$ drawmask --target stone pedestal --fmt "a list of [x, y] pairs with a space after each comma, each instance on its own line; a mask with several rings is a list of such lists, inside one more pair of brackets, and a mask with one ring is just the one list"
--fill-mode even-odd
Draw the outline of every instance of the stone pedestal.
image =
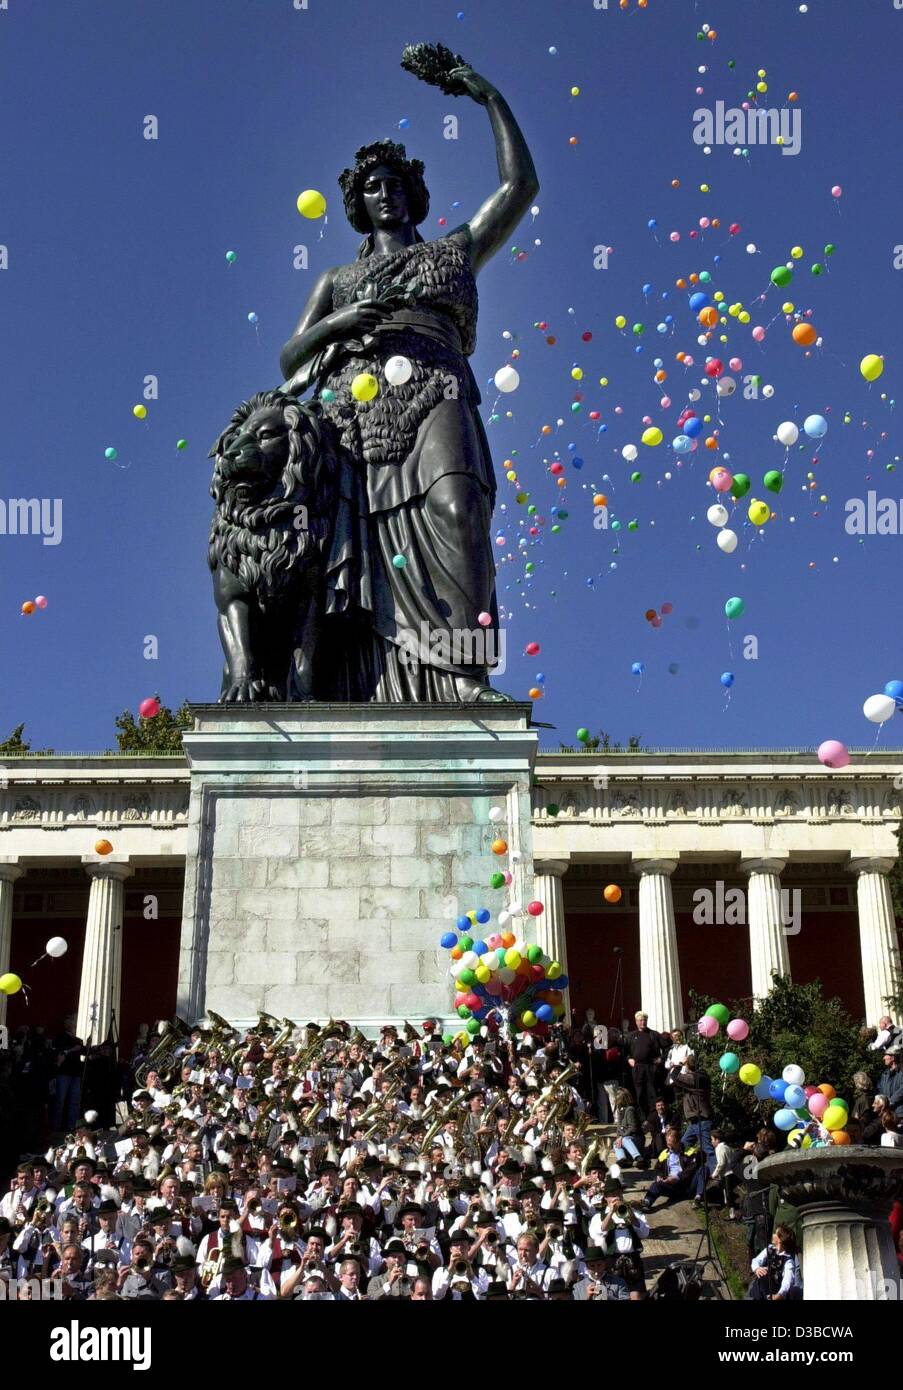
[[803, 1296], [805, 1301], [898, 1301], [901, 1293], [900, 1271], [887, 1218], [893, 1199], [903, 1194], [903, 1150], [846, 1146], [797, 1151], [788, 1149], [759, 1163], [758, 1177], [777, 1184], [783, 1198], [798, 1207], [801, 1215]]
[[[195, 728], [183, 737], [192, 778], [177, 1012], [193, 1022], [211, 1008], [237, 1024], [255, 1021], [260, 1011], [297, 1020], [344, 1018], [366, 1030], [389, 1020], [451, 1017], [453, 991], [439, 939], [460, 914], [485, 905], [495, 915], [509, 900], [533, 898], [529, 789], [538, 736], [529, 729], [529, 705], [469, 706], [315, 705], [194, 706]], [[515, 876], [510, 890], [491, 890], [489, 876], [501, 864]], [[497, 860], [489, 847], [500, 834], [516, 857]], [[503, 806], [508, 822], [496, 828], [487, 819], [490, 806]], [[534, 940], [533, 919], [526, 918], [523, 934]]]

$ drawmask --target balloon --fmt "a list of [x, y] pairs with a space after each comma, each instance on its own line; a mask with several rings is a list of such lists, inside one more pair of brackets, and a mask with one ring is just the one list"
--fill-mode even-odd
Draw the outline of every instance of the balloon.
[[150, 719], [155, 717], [160, 711], [161, 706], [159, 700], [155, 697], [148, 697], [141, 702], [139, 706], [139, 713], [142, 718]]
[[773, 1083], [773, 1079], [763, 1073], [760, 1080], [755, 1086], [754, 1093], [757, 1099], [762, 1100], [770, 1099], [770, 1088]]
[[763, 501], [754, 498], [750, 500], [747, 514], [749, 519], [752, 524], [758, 527], [764, 525], [769, 519], [771, 514], [771, 510], [769, 505]]
[[736, 1018], [730, 1021], [727, 1026], [727, 1034], [732, 1040], [740, 1042], [745, 1040], [748, 1036], [749, 1032], [749, 1025], [744, 1019]]
[[820, 762], [827, 767], [838, 769], [848, 765], [850, 761], [850, 756], [846, 746], [836, 740], [825, 740], [818, 748], [817, 755]]
[[27, 599], [21, 606], [21, 613], [26, 616], [31, 615], [35, 610], [35, 605], [33, 601]]
[[118, 456], [118, 452], [114, 447], [110, 446], [105, 451], [105, 458], [110, 461], [115, 461]]
[[624, 460], [630, 463], [634, 462], [638, 456], [638, 451], [636, 446], [632, 444], [628, 444], [622, 448], [621, 454]]
[[516, 369], [511, 366], [506, 364], [497, 371], [494, 377], [494, 381], [497, 389], [503, 393], [512, 393], [517, 389], [520, 383], [520, 377]]
[[48, 601], [46, 597], [42, 595], [37, 595], [34, 601], [36, 608], [42, 610], [46, 609], [48, 605]]
[[784, 1102], [790, 1108], [795, 1110], [801, 1108], [805, 1103], [806, 1098], [801, 1086], [795, 1085], [789, 1085], [785, 1091]]
[[407, 564], [407, 558], [402, 554], [395, 554], [392, 559], [392, 566], [398, 570], [403, 570]]
[[325, 213], [327, 205], [325, 197], [319, 191], [312, 189], [306, 189], [299, 194], [296, 204], [299, 214], [308, 219], [313, 220], [319, 219]]
[[828, 424], [822, 415], [810, 415], [804, 422], [804, 430], [807, 436], [813, 439], [819, 439], [824, 437], [828, 430]]
[[488, 820], [492, 823], [498, 823], [505, 819], [505, 812], [503, 808], [496, 806], [489, 808], [488, 815]]
[[782, 1102], [786, 1091], [786, 1083], [780, 1079], [774, 1079], [769, 1086], [769, 1095], [772, 1100]]
[[660, 428], [654, 426], [646, 429], [641, 437], [641, 441], [644, 445], [652, 447], [660, 445], [664, 436]]
[[230, 250], [225, 253], [225, 257], [227, 261], [230, 265], [235, 263], [237, 259], [237, 255], [234, 251]]
[[829, 1084], [822, 1083], [818, 1085], [818, 1090], [830, 1100], [836, 1099], [836, 1090]]
[[779, 441], [787, 447], [792, 447], [797, 441], [799, 437], [799, 431], [796, 425], [792, 422], [787, 421], [779, 425], [776, 434]]
[[863, 705], [863, 713], [868, 720], [877, 724], [882, 724], [891, 718], [896, 711], [896, 703], [890, 696], [877, 694], [868, 698]]
[[450, 949], [457, 944], [458, 939], [456, 934], [452, 932], [446, 932], [440, 939], [440, 946], [446, 949]]
[[802, 1128], [797, 1128], [789, 1133], [788, 1138], [788, 1146], [793, 1148], [806, 1149], [812, 1146], [812, 1137]]
[[731, 491], [734, 498], [738, 500], [745, 495], [750, 490], [751, 482], [748, 476], [742, 473], [734, 473], [731, 487]]
[[370, 373], [360, 373], [352, 379], [350, 390], [354, 399], [361, 402], [369, 401], [379, 393], [379, 384], [376, 378]]
[[736, 1053], [730, 1052], [726, 1052], [719, 1058], [719, 1068], [726, 1074], [733, 1074], [739, 1071], [740, 1065], [740, 1060]]
[[716, 1019], [719, 1024], [723, 1026], [727, 1024], [730, 1018], [730, 1014], [727, 1008], [721, 1003], [713, 1003], [706, 1011], [706, 1016]]
[[729, 471], [722, 468], [713, 470], [710, 480], [712, 485], [716, 492], [723, 493], [730, 491], [733, 482], [733, 478]]
[[733, 673], [729, 672], [724, 672], [720, 677], [720, 683], [726, 688], [730, 688], [735, 682], [735, 677]]
[[[770, 470], [764, 475], [763, 482], [765, 487], [775, 493], [780, 493], [782, 489], [784, 480], [783, 475], [779, 470]], [[759, 504], [763, 506], [768, 504]]]
[[256, 326], [259, 322], [259, 318], [256, 313], [252, 311], [247, 316], [247, 321], [252, 325]]
[[66, 954], [68, 947], [67, 941], [64, 938], [56, 936], [49, 939], [45, 946], [46, 953], [53, 958], [59, 958]]
[[113, 847], [110, 841], [106, 839], [101, 839], [95, 842], [94, 849], [95, 853], [102, 856], [112, 853]]
[[719, 1030], [720, 1025], [715, 1017], [705, 1016], [698, 1021], [698, 1031], [701, 1037], [710, 1038], [716, 1036]]
[[782, 1131], [787, 1132], [797, 1127], [798, 1123], [798, 1118], [790, 1108], [781, 1108], [775, 1114], [773, 1118], [776, 1128]]
[[792, 338], [799, 346], [808, 347], [817, 342], [818, 336], [816, 329], [809, 323], [798, 323], [792, 330]]
[[729, 515], [727, 510], [722, 504], [714, 504], [707, 509], [707, 519], [709, 523], [716, 527], [724, 527], [728, 521]]
[[608, 884], [603, 891], [603, 896], [606, 902], [610, 904], [616, 904], [622, 899], [622, 889], [616, 884]]
[[791, 269], [785, 265], [774, 267], [770, 277], [772, 283], [779, 287], [783, 287], [790, 283], [793, 277], [793, 273]]
[[144, 420], [147, 415], [147, 407], [139, 403], [134, 406], [132, 412], [134, 417], [140, 420]]
[[862, 358], [860, 365], [860, 372], [867, 382], [872, 382], [878, 380], [883, 373], [884, 365], [882, 358], [874, 354], [869, 354]]
[[527, 904], [527, 913], [533, 917], [537, 917], [543, 913], [544, 909], [542, 902], [535, 900]]
[[531, 1010], [526, 1010], [521, 1017], [521, 1022], [525, 1028], [534, 1027], [538, 1020], [537, 1015]]
[[387, 382], [393, 386], [400, 386], [405, 384], [411, 377], [413, 370], [412, 364], [408, 358], [396, 354], [388, 359], [384, 367], [384, 372]]
[[0, 978], [0, 994], [11, 995], [20, 991], [22, 987], [22, 981], [19, 976], [13, 973], [4, 973]]
[[788, 1086], [801, 1087], [805, 1084], [805, 1074], [802, 1068], [795, 1064], [789, 1064], [782, 1070], [782, 1079]]
[[838, 1145], [848, 1145], [852, 1143], [850, 1136], [845, 1130], [840, 1129], [832, 1131], [831, 1136], [832, 1143]]
[[[883, 693], [894, 699], [898, 704], [903, 703], [903, 681], [895, 680], [891, 680], [886, 683]], [[34, 600], [38, 606], [41, 606], [40, 598]]]
[[719, 532], [716, 538], [716, 543], [723, 553], [730, 554], [734, 552], [737, 547], [738, 542], [738, 538], [735, 532], [727, 528]]
[[834, 1103], [828, 1105], [821, 1119], [823, 1126], [830, 1131], [840, 1130], [844, 1128], [848, 1118], [848, 1114], [845, 1108]]
[[745, 608], [745, 604], [742, 598], [736, 597], [732, 597], [726, 601], [724, 608], [725, 614], [728, 619], [736, 619], [743, 615]]
[[757, 1088], [762, 1079], [762, 1073], [758, 1066], [751, 1063], [747, 1063], [740, 1067], [739, 1074], [739, 1079], [745, 1084]]

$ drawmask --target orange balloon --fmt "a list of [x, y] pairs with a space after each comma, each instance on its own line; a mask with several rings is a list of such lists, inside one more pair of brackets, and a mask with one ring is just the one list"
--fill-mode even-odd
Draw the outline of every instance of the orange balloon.
[[831, 1131], [831, 1139], [834, 1144], [843, 1145], [848, 1145], [852, 1142], [848, 1133], [843, 1130]]
[[463, 956], [464, 952], [460, 946], [454, 946], [450, 952], [451, 958], [457, 960]]
[[808, 323], [800, 323], [795, 326], [792, 332], [793, 340], [799, 345], [806, 347], [810, 346], [816, 342], [818, 336], [814, 327]]
[[647, 621], [650, 621], [658, 616], [656, 610], [646, 610], [645, 615], [644, 615]]
[[718, 321], [718, 312], [712, 305], [701, 310], [698, 316], [698, 321], [703, 327], [712, 328], [716, 326]]
[[36, 610], [36, 606], [33, 601], [24, 601], [21, 606], [21, 613], [24, 615], [30, 615]]
[[607, 506], [607, 496], [598, 492], [593, 498], [593, 506]]
[[502, 944], [507, 950], [513, 946], [516, 939], [515, 935], [511, 931], [506, 931], [500, 934]]
[[676, 282], [676, 287], [680, 289], [686, 289], [686, 282], [683, 278], [679, 278]]
[[829, 1101], [836, 1097], [836, 1090], [829, 1084], [820, 1084], [817, 1089], [828, 1098]]
[[100, 839], [95, 843], [94, 848], [95, 853], [102, 856], [110, 854], [113, 850], [113, 846], [109, 840], [105, 839]]
[[603, 896], [606, 901], [611, 904], [616, 904], [622, 899], [622, 889], [616, 884], [608, 884], [604, 890]]
[[528, 697], [533, 700], [539, 700], [542, 696], [542, 690], [538, 687], [532, 687], [528, 692]]
[[713, 436], [709, 436], [705, 442], [705, 447], [710, 450], [717, 450], [718, 446], [718, 440]]
[[508, 843], [503, 839], [497, 839], [492, 842], [491, 848], [493, 853], [499, 856], [504, 855], [508, 849]]

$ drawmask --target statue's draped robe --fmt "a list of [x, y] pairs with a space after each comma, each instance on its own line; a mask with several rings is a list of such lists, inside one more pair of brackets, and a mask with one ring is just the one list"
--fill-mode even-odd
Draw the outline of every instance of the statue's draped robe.
[[[337, 271], [334, 284], [334, 310], [398, 284], [408, 291], [407, 305], [375, 331], [373, 346], [327, 351], [310, 365], [324, 413], [336, 428], [344, 461], [342, 495], [328, 564], [326, 614], [323, 628], [325, 693], [336, 699], [404, 701], [458, 701], [457, 675], [484, 680], [497, 648], [497, 612], [490, 528], [496, 490], [489, 447], [479, 412], [480, 394], [467, 358], [474, 351], [478, 301], [476, 283], [467, 253], [454, 234], [385, 255], [369, 255]], [[475, 527], [483, 553], [476, 557], [439, 510], [424, 503], [435, 482], [452, 473], [472, 477], [471, 503], [481, 510]], [[413, 366], [409, 381], [399, 387], [387, 384], [383, 366], [393, 356], [405, 356]], [[356, 401], [349, 390], [354, 377], [366, 371], [378, 379], [380, 391], [371, 401]], [[461, 633], [485, 637], [490, 662], [478, 647], [470, 654]], [[477, 615], [490, 613], [492, 628], [482, 630]], [[413, 645], [418, 661], [405, 660]], [[404, 557], [404, 567], [392, 565], [396, 556]]]

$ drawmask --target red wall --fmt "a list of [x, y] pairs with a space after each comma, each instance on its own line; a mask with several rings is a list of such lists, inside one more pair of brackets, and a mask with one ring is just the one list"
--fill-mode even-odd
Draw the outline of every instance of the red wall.
[[[637, 917], [635, 912], [606, 912], [596, 914], [566, 913], [567, 959], [571, 1008], [582, 1013], [588, 1007], [594, 1008], [597, 1020], [607, 1025], [620, 1026], [620, 987], [616, 990], [618, 960], [622, 961], [623, 1007], [630, 1019], [639, 1006], [640, 971]], [[611, 949], [616, 946], [623, 947], [623, 956], [617, 957]]]

